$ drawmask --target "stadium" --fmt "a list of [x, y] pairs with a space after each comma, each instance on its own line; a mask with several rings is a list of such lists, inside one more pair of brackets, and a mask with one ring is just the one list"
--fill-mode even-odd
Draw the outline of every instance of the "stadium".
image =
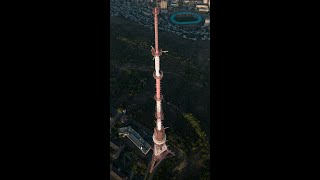
[[201, 23], [203, 20], [203, 19], [200, 15], [190, 12], [177, 12], [172, 15], [171, 14], [170, 20], [172, 24], [178, 25], [182, 27], [198, 27], [202, 25]]

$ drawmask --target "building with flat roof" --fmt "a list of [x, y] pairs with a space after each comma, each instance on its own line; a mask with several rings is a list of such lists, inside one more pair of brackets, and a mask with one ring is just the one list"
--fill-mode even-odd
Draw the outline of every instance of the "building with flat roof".
[[207, 8], [201, 8], [197, 10], [200, 12], [209, 12], [209, 9]]
[[168, 4], [167, 0], [161, 0], [160, 4], [160, 8], [163, 9], [167, 9], [167, 4]]
[[126, 146], [122, 144], [121, 143], [114, 140], [110, 140], [110, 146], [114, 151], [115, 152], [111, 153], [111, 157], [115, 159], [117, 159], [124, 148]]
[[130, 127], [132, 126], [128, 126], [128, 127], [119, 128], [118, 131], [119, 135], [124, 136], [122, 137], [127, 137], [131, 140], [130, 141], [134, 143], [137, 148], [145, 155], [148, 153], [151, 148], [151, 146], [138, 134], [135, 130]]
[[176, 3], [173, 3], [169, 5], [172, 7], [178, 7], [180, 6]]
[[200, 9], [201, 8], [208, 8], [208, 5], [196, 5], [196, 8]]
[[120, 122], [123, 123], [127, 123], [128, 122], [128, 118], [127, 115], [123, 115], [120, 119]]
[[112, 163], [110, 166], [110, 179], [113, 180], [126, 180], [129, 178], [121, 172], [119, 170], [112, 166]]

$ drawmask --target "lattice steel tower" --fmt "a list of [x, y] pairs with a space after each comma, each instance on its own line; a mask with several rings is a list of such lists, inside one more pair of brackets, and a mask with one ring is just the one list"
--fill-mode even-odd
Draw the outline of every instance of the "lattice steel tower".
[[162, 124], [162, 120], [164, 119], [164, 115], [162, 109], [161, 102], [163, 97], [161, 93], [161, 80], [163, 76], [163, 72], [161, 71], [160, 70], [160, 57], [162, 53], [162, 52], [166, 52], [168, 51], [162, 51], [162, 49], [158, 49], [158, 17], [159, 11], [158, 2], [160, 1], [157, 1], [156, 5], [153, 9], [154, 18], [155, 38], [155, 48], [153, 48], [153, 46], [151, 51], [153, 56], [154, 56], [155, 66], [155, 70], [153, 74], [154, 79], [155, 77], [156, 83], [156, 93], [154, 97], [154, 98], [156, 102], [156, 111], [155, 115], [156, 121], [156, 126], [154, 129], [153, 139], [154, 143], [152, 160], [151, 162], [150, 169], [150, 173], [152, 173], [155, 168], [159, 165], [162, 160], [169, 157], [174, 156], [174, 155], [168, 148], [166, 144], [166, 138], [165, 129], [163, 125]]

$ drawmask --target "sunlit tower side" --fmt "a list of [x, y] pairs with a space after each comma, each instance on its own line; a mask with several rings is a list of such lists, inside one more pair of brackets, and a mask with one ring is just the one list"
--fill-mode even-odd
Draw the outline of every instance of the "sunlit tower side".
[[159, 9], [158, 5], [159, 1], [157, 1], [156, 5], [153, 9], [154, 18], [155, 38], [155, 48], [153, 48], [153, 46], [151, 51], [153, 56], [154, 56], [155, 66], [155, 70], [153, 74], [154, 79], [155, 77], [156, 83], [156, 93], [154, 97], [154, 98], [156, 102], [156, 111], [155, 115], [156, 121], [156, 126], [154, 129], [153, 139], [154, 145], [153, 150], [153, 154], [150, 166], [150, 173], [152, 173], [156, 167], [160, 164], [163, 159], [170, 157], [174, 155], [168, 148], [166, 144], [166, 138], [165, 129], [163, 125], [162, 124], [162, 120], [164, 119], [164, 115], [162, 109], [161, 102], [163, 97], [161, 93], [161, 80], [163, 77], [163, 73], [160, 69], [160, 57], [162, 54], [162, 52], [168, 52], [166, 51], [161, 51], [163, 50], [158, 48], [158, 19]]

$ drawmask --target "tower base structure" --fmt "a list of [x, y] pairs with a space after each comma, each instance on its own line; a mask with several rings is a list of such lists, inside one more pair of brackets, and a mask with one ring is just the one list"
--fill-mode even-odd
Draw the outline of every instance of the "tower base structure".
[[153, 154], [150, 167], [150, 173], [152, 173], [157, 166], [161, 163], [161, 161], [167, 158], [174, 156], [174, 153], [168, 149], [167, 145], [166, 144], [166, 137], [165, 130], [162, 125], [161, 131], [156, 129], [158, 128], [154, 128], [153, 140], [154, 142]]
[[166, 150], [159, 155], [157, 156], [153, 154], [150, 167], [150, 171], [148, 172], [153, 173], [154, 171], [162, 161], [163, 160], [167, 158], [173, 157], [175, 154], [169, 150], [168, 149]]

